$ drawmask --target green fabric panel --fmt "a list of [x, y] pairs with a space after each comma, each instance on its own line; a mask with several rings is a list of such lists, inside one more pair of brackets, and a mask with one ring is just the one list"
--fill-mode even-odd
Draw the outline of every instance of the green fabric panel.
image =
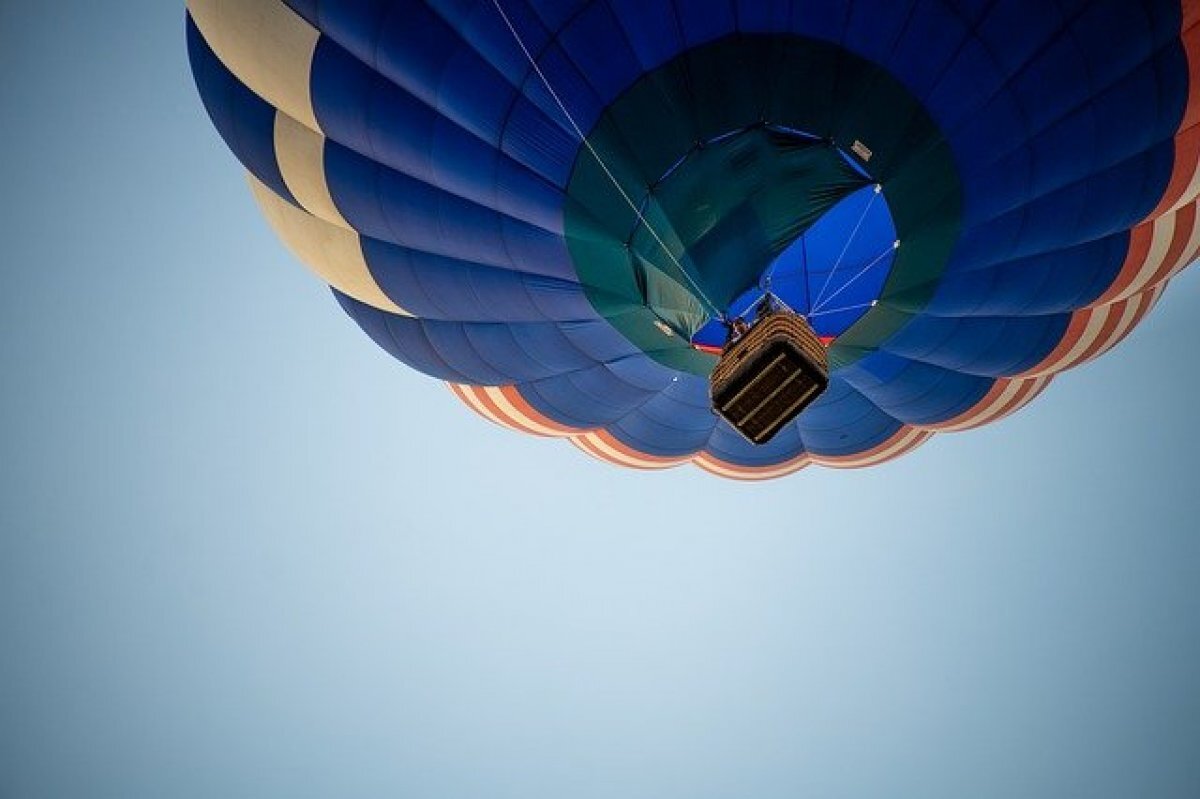
[[959, 233], [962, 200], [951, 153], [923, 108], [884, 70], [831, 44], [796, 36], [736, 35], [691, 50], [641, 78], [607, 109], [579, 153], [569, 185], [565, 224], [567, 242], [579, 276], [595, 308], [636, 345], [664, 364], [707, 376], [716, 360], [692, 350], [689, 337], [719, 311], [756, 282], [775, 257], [842, 198], [871, 181], [847, 164], [841, 153], [852, 153], [856, 142], [866, 144], [872, 156], [858, 164], [880, 183], [901, 242], [878, 304], [837, 340], [830, 353], [833, 364], [848, 364], [898, 329], [930, 298]]

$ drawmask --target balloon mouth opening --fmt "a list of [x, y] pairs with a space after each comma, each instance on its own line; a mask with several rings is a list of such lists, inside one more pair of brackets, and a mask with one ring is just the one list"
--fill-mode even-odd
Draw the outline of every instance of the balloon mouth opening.
[[[805, 319], [823, 345], [828, 346], [876, 306], [894, 262], [898, 245], [896, 227], [885, 195], [879, 183], [870, 182], [841, 199], [795, 239], [763, 269], [756, 282], [721, 309], [726, 319], [712, 317], [690, 337], [694, 350], [719, 356], [726, 340], [729, 320], [752, 317], [755, 306], [769, 293]], [[854, 156], [837, 149], [842, 158], [867, 179], [871, 177]]]

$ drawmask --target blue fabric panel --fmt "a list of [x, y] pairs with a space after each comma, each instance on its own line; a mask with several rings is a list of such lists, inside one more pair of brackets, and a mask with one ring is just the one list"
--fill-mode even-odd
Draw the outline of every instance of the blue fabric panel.
[[334, 294], [347, 313], [382, 347], [400, 360], [422, 371], [440, 378], [465, 383], [500, 385], [523, 382], [590, 368], [605, 360], [645, 356], [626, 342], [604, 321], [557, 323], [465, 323], [415, 319], [396, 315], [368, 306], [334, 290]]
[[769, 442], [759, 447], [751, 444], [722, 420], [715, 425], [705, 449], [719, 459], [732, 464], [750, 467], [760, 466], [767, 467], [793, 459], [807, 453], [798, 428], [795, 424], [786, 426]]
[[788, 30], [791, 7], [791, 0], [733, 0], [734, 12], [738, 31], [749, 33], [774, 33]]
[[953, 418], [974, 406], [992, 387], [994, 380], [899, 357], [887, 352], [877, 352], [838, 373], [839, 377], [855, 388], [888, 415], [908, 424], [930, 424]]
[[365, 258], [374, 279], [387, 296], [415, 317], [451, 321], [517, 322], [595, 320], [599, 318], [579, 285], [559, 279], [500, 269], [408, 249], [390, 243], [364, 237], [360, 240]]
[[729, 0], [674, 0], [674, 5], [680, 28], [687, 46], [694, 47], [714, 40], [736, 30], [732, 7]]
[[643, 381], [633, 382], [625, 378], [613, 364], [599, 364], [591, 369], [521, 384], [518, 391], [537, 410], [548, 418], [584, 430], [603, 427], [618, 420], [656, 395], [670, 382], [670, 374], [640, 353], [621, 363], [645, 361], [640, 366], [644, 369], [652, 367], [658, 370], [658, 386], [646, 386]]
[[572, 280], [575, 274], [561, 236], [511, 218], [381, 166], [330, 140], [325, 149], [325, 168], [331, 194], [339, 210], [350, 224], [364, 235], [415, 249], [463, 260]]
[[663, 64], [683, 49], [682, 33], [675, 16], [672, 0], [606, 0], [606, 4], [611, 7], [628, 41], [644, 71], [649, 71]]
[[320, 39], [314, 58], [311, 88], [315, 113], [325, 135], [367, 158], [413, 178], [546, 229], [561, 232], [562, 192], [543, 177], [500, 153], [493, 144], [466, 129], [370, 69], [329, 38]]
[[881, 410], [843, 380], [834, 375], [827, 391], [792, 424], [797, 426], [806, 449], [811, 453], [833, 456], [848, 455], [868, 450], [884, 442], [901, 427], [901, 423]]
[[209, 116], [222, 139], [247, 170], [281, 197], [294, 205], [298, 204], [283, 180], [275, 154], [274, 141], [275, 110], [237, 79], [219, 60], [188, 15], [186, 21], [186, 30], [189, 58], [194, 79]]
[[919, 316], [881, 348], [895, 355], [970, 374], [988, 377], [1011, 376], [1033, 366], [1051, 352], [1062, 336], [1069, 322], [1069, 314], [1016, 317], [974, 317], [946, 318]]
[[693, 453], [704, 447], [717, 420], [709, 406], [706, 389], [687, 382], [673, 380], [605, 426], [616, 439], [639, 451], [655, 456], [676, 457]]
[[948, 273], [941, 281], [925, 313], [936, 316], [1021, 316], [1065, 313], [1086, 305], [1098, 298], [1117, 276], [1127, 255], [1130, 237], [1126, 230], [1116, 234], [1061, 250], [1044, 253], [972, 270], [960, 269]]

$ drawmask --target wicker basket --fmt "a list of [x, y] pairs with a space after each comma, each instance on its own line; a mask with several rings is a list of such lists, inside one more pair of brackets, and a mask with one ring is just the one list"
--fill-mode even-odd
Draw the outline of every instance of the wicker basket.
[[825, 347], [807, 322], [797, 314], [780, 310], [764, 315], [742, 336], [726, 346], [710, 378], [710, 395], [714, 410], [755, 445], [766, 443], [819, 396], [828, 386], [828, 365]]

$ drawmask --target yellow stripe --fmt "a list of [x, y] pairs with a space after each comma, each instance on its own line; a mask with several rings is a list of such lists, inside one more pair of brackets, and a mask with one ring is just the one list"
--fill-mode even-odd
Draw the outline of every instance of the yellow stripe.
[[304, 209], [315, 216], [349, 230], [351, 226], [337, 208], [331, 196], [324, 168], [325, 137], [291, 118], [278, 110], [275, 117], [274, 136], [275, 156], [285, 183], [292, 194]]
[[314, 131], [320, 131], [312, 105], [310, 79], [313, 57], [320, 33], [280, 0], [188, 0], [187, 5], [192, 17], [204, 38], [218, 57], [244, 84], [269, 103]]
[[251, 174], [247, 177], [255, 197], [268, 221], [277, 234], [299, 259], [329, 284], [343, 293], [371, 306], [395, 314], [412, 316], [386, 297], [371, 275], [363, 254], [359, 238], [354, 232], [319, 219], [281, 198]]

